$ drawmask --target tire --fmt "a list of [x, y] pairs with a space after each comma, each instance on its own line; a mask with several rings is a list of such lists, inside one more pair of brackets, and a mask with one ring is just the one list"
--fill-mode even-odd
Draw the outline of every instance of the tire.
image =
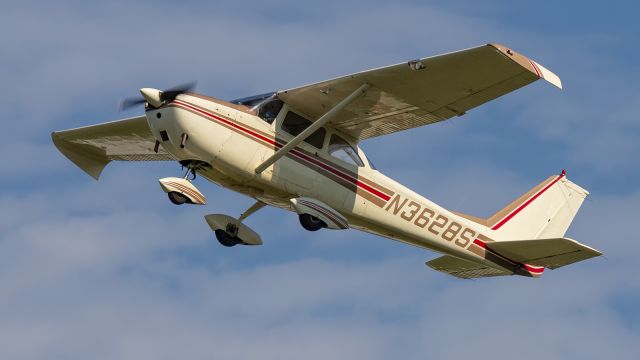
[[214, 231], [217, 239], [220, 244], [226, 247], [232, 247], [241, 243], [243, 242], [238, 238], [234, 236], [229, 235], [228, 233], [221, 229], [218, 229]]
[[172, 191], [168, 193], [169, 200], [174, 204], [177, 205], [181, 205], [186, 203], [190, 200], [187, 197], [180, 193]]
[[300, 224], [301, 224], [303, 228], [309, 231], [316, 231], [322, 228], [323, 228], [327, 227], [326, 223], [316, 217], [309, 214], [300, 214], [299, 217]]

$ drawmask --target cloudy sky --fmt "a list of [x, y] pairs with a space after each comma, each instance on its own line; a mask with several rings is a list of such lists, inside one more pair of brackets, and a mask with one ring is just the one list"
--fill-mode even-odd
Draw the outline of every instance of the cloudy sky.
[[[105, 3], [64, 0], [53, 2], [4, 2], [0, 14], [0, 104], [4, 110], [0, 168], [0, 359], [334, 359], [460, 359], [466, 357], [515, 356], [521, 359], [635, 359], [640, 349], [640, 283], [636, 278], [640, 243], [635, 225], [640, 212], [638, 91], [637, 5], [629, 0], [600, 3], [541, 1], [532, 2], [420, 1], [320, 1], [310, 4], [299, 1], [112, 1]], [[445, 207], [487, 217], [543, 179], [566, 168], [571, 179], [592, 192], [567, 235], [604, 252], [606, 256], [545, 273], [541, 279], [510, 277], [463, 281], [430, 270], [423, 264], [437, 254], [358, 232], [304, 232], [293, 214], [267, 208], [249, 219], [247, 223], [262, 234], [265, 246], [224, 248], [217, 243], [202, 217], [209, 213], [240, 214], [252, 200], [200, 180], [197, 184], [210, 201], [206, 207], [173, 207], [159, 188], [157, 178], [179, 175], [179, 166], [169, 163], [114, 163], [97, 183], [58, 153], [50, 142], [50, 132], [135, 115], [116, 111], [119, 98], [134, 95], [139, 87], [166, 87], [198, 79], [199, 91], [225, 100], [290, 87], [358, 71], [489, 42], [505, 43], [558, 73], [563, 80], [563, 92], [540, 81], [448, 122], [367, 141], [361, 144], [382, 171]], [[422, 163], [410, 161], [419, 152]]]

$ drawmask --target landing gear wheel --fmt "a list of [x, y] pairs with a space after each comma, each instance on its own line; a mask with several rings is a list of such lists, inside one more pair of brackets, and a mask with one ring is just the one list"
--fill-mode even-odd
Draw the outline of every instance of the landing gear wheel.
[[309, 214], [300, 214], [299, 217], [300, 224], [301, 224], [303, 228], [309, 231], [316, 231], [327, 226], [325, 222], [321, 220], [316, 217]]
[[226, 247], [232, 247], [241, 243], [243, 242], [238, 238], [234, 236], [229, 235], [227, 232], [221, 229], [216, 229], [215, 232], [216, 237], [220, 244], [221, 244]]
[[168, 193], [169, 200], [174, 204], [176, 205], [180, 205], [184, 204], [188, 202], [188, 198], [182, 194], [181, 194], [177, 192], [173, 191]]

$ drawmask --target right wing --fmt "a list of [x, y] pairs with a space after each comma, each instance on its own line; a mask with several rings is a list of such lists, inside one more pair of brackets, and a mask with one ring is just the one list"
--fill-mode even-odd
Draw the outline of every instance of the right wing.
[[461, 259], [448, 255], [444, 255], [428, 262], [425, 264], [435, 270], [460, 278], [466, 279], [484, 277], [511, 275], [514, 273], [505, 270], [501, 270], [479, 263], [477, 263]]
[[154, 151], [156, 139], [151, 132], [145, 115], [101, 124], [68, 130], [53, 132], [52, 137], [53, 143], [61, 153], [93, 178], [98, 179], [105, 166], [112, 161], [161, 161], [176, 160], [161, 147]]
[[277, 96], [291, 107], [307, 116], [310, 120], [316, 120], [364, 83], [371, 85], [365, 95], [348, 105], [330, 121], [328, 125], [359, 140], [387, 134], [441, 121], [460, 115], [471, 109], [540, 79], [544, 79], [561, 89], [561, 81], [555, 74], [534, 61], [505, 46], [496, 43], [361, 72], [313, 84], [278, 92]]

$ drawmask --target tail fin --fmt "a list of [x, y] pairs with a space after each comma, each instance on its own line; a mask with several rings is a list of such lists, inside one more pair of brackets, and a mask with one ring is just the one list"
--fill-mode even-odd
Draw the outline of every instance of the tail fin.
[[584, 200], [589, 194], [586, 190], [575, 184], [567, 179], [565, 169], [560, 175], [552, 176], [539, 184], [488, 219], [487, 226], [494, 230], [496, 237], [502, 240], [562, 238], [579, 209]]
[[[515, 274], [537, 277], [541, 275], [545, 268], [553, 269], [600, 255], [599, 251], [563, 236], [589, 192], [567, 179], [565, 169], [560, 175], [552, 176], [536, 186], [488, 219], [482, 219], [459, 213], [457, 214], [485, 226], [493, 232], [478, 236], [471, 245], [479, 254], [502, 268], [511, 270]], [[433, 268], [462, 277], [470, 277], [503, 275], [503, 273], [493, 273], [481, 272], [462, 265], [439, 260], [433, 262]]]
[[562, 238], [589, 192], [567, 179], [565, 169], [561, 174], [552, 176], [542, 182], [487, 219], [479, 218], [461, 213], [457, 214], [487, 227], [494, 231], [493, 235], [499, 240], [555, 238]]

